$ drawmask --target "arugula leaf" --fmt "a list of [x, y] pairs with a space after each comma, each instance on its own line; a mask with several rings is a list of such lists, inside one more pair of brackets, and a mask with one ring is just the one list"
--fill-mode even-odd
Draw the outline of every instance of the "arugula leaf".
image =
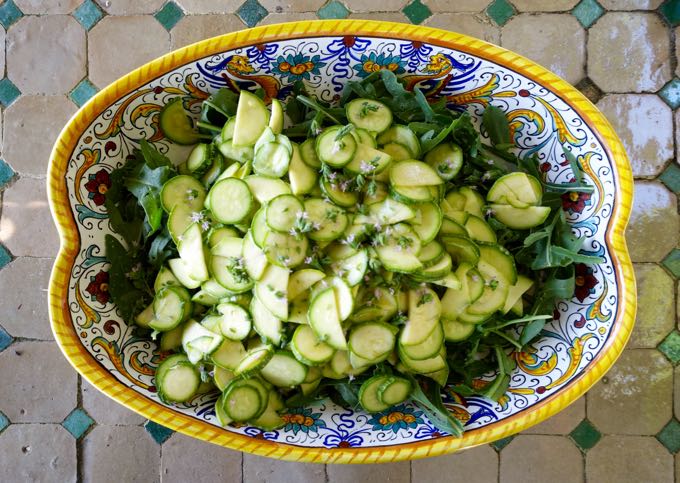
[[482, 124], [489, 136], [492, 146], [505, 149], [514, 145], [510, 133], [510, 126], [507, 118], [504, 112], [499, 108], [489, 105], [484, 111], [482, 118]]
[[173, 168], [173, 164], [166, 156], [161, 153], [151, 144], [146, 140], [144, 139], [140, 141], [140, 152], [144, 161], [148, 167], [152, 168], [166, 167]]
[[461, 436], [464, 430], [462, 423], [451, 414], [443, 404], [441, 393], [441, 386], [433, 381], [425, 381], [425, 391], [416, 378], [410, 375], [405, 375], [412, 382], [413, 390], [410, 397], [416, 402], [430, 421], [439, 429], [457, 437]]
[[220, 127], [225, 124], [229, 117], [234, 116], [237, 110], [238, 98], [238, 94], [227, 88], [221, 88], [201, 103], [201, 109], [200, 122], [206, 123]]
[[124, 320], [129, 321], [148, 304], [151, 292], [146, 285], [143, 271], [133, 249], [129, 251], [113, 236], [109, 234], [105, 238], [106, 256], [111, 265], [109, 271], [109, 291], [119, 310]]
[[175, 257], [177, 252], [167, 226], [155, 236], [149, 246], [148, 257], [149, 263], [158, 271], [160, 268], [167, 259]]

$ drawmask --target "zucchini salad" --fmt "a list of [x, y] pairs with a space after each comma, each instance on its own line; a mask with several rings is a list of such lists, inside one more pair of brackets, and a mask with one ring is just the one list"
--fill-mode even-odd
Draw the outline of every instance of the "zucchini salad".
[[154, 378], [159, 396], [166, 403], [180, 404], [209, 391], [220, 391], [214, 409], [219, 424], [245, 423], [268, 431], [285, 425], [280, 413], [325, 397], [346, 408], [374, 413], [411, 399], [442, 432], [459, 436], [464, 426], [442, 405], [442, 386], [464, 397], [474, 395], [496, 400], [508, 391], [516, 354], [532, 343], [552, 316], [556, 301], [574, 296], [574, 263], [597, 264], [602, 259], [581, 253], [584, 240], [573, 235], [562, 209], [562, 200], [576, 192], [591, 191], [574, 156], [565, 148], [563, 162], [571, 164], [573, 182], [566, 184], [547, 183], [535, 157], [517, 157], [511, 126], [499, 108], [486, 107], [479, 128], [462, 108], [424, 97], [420, 90], [407, 91], [395, 75], [384, 69], [358, 82], [350, 82], [335, 104], [324, 103], [307, 94], [302, 83], [295, 84], [285, 104], [275, 99], [267, 106], [262, 92], [219, 90], [202, 103], [199, 121], [191, 119], [180, 97], [166, 104], [159, 117], [161, 131], [174, 143], [195, 146], [187, 160], [171, 160], [144, 140], [125, 165], [113, 171], [106, 206], [115, 236], [106, 235], [106, 255], [111, 265], [109, 291], [123, 319], [157, 341], [162, 359]]

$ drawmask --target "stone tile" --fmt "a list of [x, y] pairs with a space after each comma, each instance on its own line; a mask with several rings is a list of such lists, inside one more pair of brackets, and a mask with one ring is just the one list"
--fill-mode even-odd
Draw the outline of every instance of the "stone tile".
[[62, 423], [62, 425], [75, 439], [80, 439], [94, 423], [94, 421], [86, 412], [79, 408], [77, 408], [72, 411]]
[[[670, 59], [670, 41], [668, 29], [656, 15], [648, 13], [611, 12], [604, 15], [589, 31], [588, 48], [588, 75], [602, 90], [609, 92], [634, 92], [655, 91], [661, 88], [671, 78]], [[631, 66], [635, 66], [635, 75], [631, 75]]]
[[429, 18], [424, 24], [431, 27], [439, 28], [471, 36], [490, 42], [500, 44], [500, 29], [481, 14], [457, 13], [439, 13]]
[[19, 7], [24, 14], [36, 14], [40, 15], [49, 14], [67, 14], [72, 12], [83, 0], [14, 0], [15, 4]]
[[98, 90], [88, 79], [84, 79], [70, 92], [69, 97], [78, 107], [82, 107], [86, 102], [98, 92]]
[[516, 12], [513, 6], [506, 0], [494, 0], [485, 10], [486, 14], [498, 25], [501, 26], [505, 24]]
[[0, 387], [12, 389], [3, 391], [3, 396], [0, 400], [0, 409], [13, 423], [24, 422], [62, 422], [77, 404], [77, 374], [67, 361], [56, 344], [49, 342], [15, 342], [9, 349], [0, 353]]
[[674, 78], [661, 89], [657, 94], [665, 103], [673, 109], [677, 109], [680, 105], [680, 79]]
[[97, 86], [101, 88], [107, 85], [123, 75], [151, 60], [167, 52], [170, 46], [169, 34], [158, 21], [149, 16], [140, 16], [118, 17], [105, 17], [90, 31], [88, 44], [89, 78]]
[[580, 0], [553, 0], [549, 1], [541, 0], [511, 0], [516, 9], [521, 12], [536, 12], [551, 11], [549, 12], [566, 11], [571, 10]]
[[675, 483], [680, 483], [680, 453], [675, 455], [675, 466], [674, 464], [675, 470]]
[[[15, 174], [14, 170], [7, 164], [4, 160], [0, 159], [0, 190], [4, 188], [7, 183], [14, 178]], [[2, 266], [0, 264], [0, 269]]]
[[268, 14], [267, 10], [256, 0], [246, 0], [239, 8], [236, 13], [248, 27], [254, 27]]
[[[673, 399], [674, 404], [673, 405], [676, 418], [680, 419], [680, 384], [674, 384]], [[680, 382], [680, 366], [677, 366], [674, 370], [674, 376], [676, 382]]]
[[[571, 14], [542, 14], [536, 15], [522, 14], [513, 18], [503, 27], [501, 35], [501, 45], [518, 53], [526, 56], [552, 71], [572, 84], [578, 83], [585, 75], [584, 69], [585, 55], [585, 31], [576, 19]], [[541, 42], [535, 42], [536, 37], [542, 38]], [[533, 35], [526, 34], [531, 31]]]
[[680, 23], [680, 5], [677, 1], [673, 0], [666, 0], [660, 7], [658, 11], [659, 13], [672, 27], [677, 27]]
[[175, 49], [205, 39], [235, 31], [244, 28], [242, 21], [236, 15], [188, 15], [178, 22], [178, 23], [171, 32], [171, 48]]
[[23, 16], [22, 12], [16, 5], [13, 0], [5, 0], [0, 7], [0, 24], [6, 29], [7, 29], [18, 20]]
[[[58, 96], [22, 96], [5, 111], [4, 122], [4, 136], [5, 147], [3, 151], [4, 158], [20, 174], [26, 174], [42, 177], [46, 176], [49, 158], [53, 145], [64, 126], [77, 109], [67, 97], [60, 95]], [[30, 144], [25, 141], [31, 139]]]
[[677, 330], [672, 330], [667, 336], [659, 345], [657, 348], [660, 352], [664, 354], [669, 361], [674, 365], [678, 365], [680, 362], [680, 332]]
[[101, 425], [139, 425], [143, 423], [145, 419], [141, 416], [115, 401], [104, 394], [85, 380], [83, 378], [81, 385], [82, 403], [83, 407], [96, 422]]
[[604, 10], [596, 0], [581, 0], [571, 12], [585, 28], [588, 28], [604, 14]]
[[603, 438], [599, 444], [589, 451], [586, 457], [586, 481], [597, 482], [669, 482], [673, 480], [673, 457], [654, 437], [628, 436], [620, 436], [608, 435]]
[[166, 30], [170, 31], [177, 23], [181, 18], [185, 16], [183, 11], [174, 1], [170, 0], [153, 16], [157, 19]]
[[385, 464], [349, 465], [327, 465], [326, 470], [329, 483], [347, 483], [370, 482], [407, 483], [411, 481], [408, 460], [404, 462]]
[[496, 483], [498, 479], [498, 454], [488, 444], [449, 455], [411, 461], [411, 482], [442, 483]]
[[[676, 42], [675, 45], [675, 54], [676, 62], [680, 57], [680, 42]], [[674, 34], [676, 39], [680, 37], [680, 26], [674, 29]], [[680, 76], [680, 62], [678, 62], [675, 70], [676, 76]]]
[[289, 22], [307, 20], [317, 20], [318, 18], [315, 13], [311, 12], [297, 13], [288, 12], [290, 13], [271, 13], [266, 16], [263, 20], [258, 23], [258, 26], [263, 25], [267, 25], [285, 22]]
[[659, 432], [672, 416], [673, 367], [659, 351], [647, 349], [625, 350], [610, 372], [588, 392], [587, 414], [590, 421], [604, 434], [632, 434], [653, 435]]
[[658, 8], [664, 0], [599, 0], [599, 2], [606, 10], [654, 10]]
[[202, 14], [225, 13], [234, 13], [243, 2], [243, 0], [175, 0], [178, 5], [182, 7], [187, 14]]
[[[674, 123], [676, 127], [675, 133], [676, 153], [676, 163], [680, 164], [680, 150], [680, 109], [675, 111], [674, 116]], [[677, 58], [680, 59], [680, 57]]]
[[109, 15], [130, 15], [156, 13], [167, 0], [95, 0]]
[[499, 483], [514, 483], [520, 481], [524, 483], [543, 483], [547, 482], [558, 483], [583, 482], [582, 455], [573, 443], [565, 437], [559, 436], [519, 435], [500, 453], [500, 476]]
[[[657, 262], [664, 258], [676, 244], [679, 226], [679, 218], [677, 212], [677, 200], [675, 195], [668, 191], [662, 183], [647, 181], [635, 181], [634, 202], [626, 236], [631, 257], [634, 262]], [[654, 243], [649, 243], [649, 233], [654, 233]]]
[[591, 422], [585, 419], [569, 434], [571, 438], [580, 449], [585, 452], [592, 448], [598, 443], [602, 436], [601, 432], [595, 428]]
[[[319, 464], [287, 462], [243, 453], [243, 481], [250, 483], [323, 483], [326, 479], [324, 466]], [[339, 483], [345, 481], [351, 481], [355, 483], [363, 479], [346, 480], [341, 477], [337, 478], [332, 477], [330, 471], [332, 467], [341, 468], [350, 468], [350, 465], [328, 465], [329, 483]], [[360, 466], [354, 466], [356, 469]], [[381, 468], [388, 468], [384, 466]], [[406, 472], [408, 475], [408, 468]]]
[[635, 264], [635, 271], [638, 293], [638, 306], [635, 326], [630, 340], [628, 344], [628, 348], [655, 348], [675, 326], [675, 292], [674, 281], [662, 268], [654, 264]]
[[409, 20], [403, 12], [375, 12], [371, 13], [365, 12], [363, 13], [353, 13], [348, 16], [348, 19], [355, 19], [376, 20], [389, 21], [394, 22], [409, 23]]
[[340, 2], [333, 0], [318, 10], [317, 14], [320, 19], [340, 19], [345, 18], [349, 15], [349, 10]]
[[85, 75], [86, 49], [85, 30], [73, 17], [61, 15], [27, 16], [18, 21], [7, 34], [7, 75], [23, 94], [63, 94], [73, 88]]
[[0, 325], [0, 352], [4, 351], [5, 349], [11, 345], [14, 340], [13, 339]]
[[160, 481], [160, 447], [145, 433], [143, 428], [136, 427], [97, 426], [83, 439], [82, 452], [82, 475], [84, 483], [117, 483], [121, 482], [132, 483], [151, 483]]
[[[6, 58], [5, 49], [0, 49], [0, 72], [4, 72], [5, 70]], [[6, 36], [6, 32], [5, 29], [0, 26], [0, 45], [5, 45]]]
[[[325, 4], [327, 0], [259, 0], [259, 2], [269, 13], [286, 13], [293, 12], [297, 13], [302, 12], [315, 12]], [[353, 10], [350, 6], [351, 1], [343, 1], [352, 10]], [[398, 0], [398, 3], [403, 3], [407, 0]], [[396, 1], [394, 0], [388, 0], [388, 3]], [[391, 9], [385, 9], [386, 10], [393, 10]]]
[[432, 12], [428, 7], [419, 0], [414, 0], [401, 10], [408, 17], [409, 21], [413, 24], [420, 24], [424, 21], [431, 16]]
[[0, 434], [0, 452], [3, 462], [0, 466], [0, 481], [9, 482], [29, 482], [54, 483], [75, 482], [77, 473], [76, 452], [76, 441], [64, 428], [56, 424], [47, 424], [41, 425], [32, 424], [28, 425], [12, 425]]
[[20, 90], [6, 77], [0, 80], [0, 103], [5, 108], [12, 104], [21, 94]]
[[502, 451], [502, 450], [516, 437], [511, 435], [507, 437], [496, 440], [490, 443], [490, 447], [491, 446], [498, 452]]
[[144, 428], [151, 437], [157, 444], [161, 445], [171, 437], [174, 432], [173, 430], [167, 427], [149, 420], [148, 419], [144, 425]]
[[450, 0], [423, 0], [423, 3], [430, 7], [431, 10], [436, 13], [445, 12], [454, 12], [458, 13], [462, 12], [477, 13], [481, 12], [490, 4], [492, 0], [459, 0], [455, 2], [451, 2]]
[[3, 192], [3, 208], [0, 220], [0, 240], [15, 257], [28, 256], [48, 258], [55, 257], [59, 247], [58, 235], [52, 219], [46, 197], [45, 180], [21, 178]]
[[[389, 12], [402, 10], [407, 4], [411, 3], [410, 0], [381, 0], [378, 9], [376, 4], [362, 0], [343, 0], [344, 5], [352, 12], [369, 12], [377, 10]], [[423, 1], [424, 5], [429, 5], [431, 2]], [[261, 2], [266, 6], [265, 2]]]
[[677, 453], [680, 449], [680, 422], [674, 418], [656, 435], [657, 440], [670, 452], [673, 454]]
[[565, 435], [569, 433], [582, 421], [585, 416], [585, 397], [581, 397], [565, 409], [543, 422], [523, 432], [525, 434], [558, 434]]
[[74, 18], [87, 30], [90, 30], [104, 15], [104, 13], [98, 5], [92, 0], [85, 0], [73, 13]]
[[161, 468], [162, 483], [179, 483], [192, 482], [196, 483], [225, 482], [237, 482], [242, 480], [242, 453], [230, 450], [183, 435], [175, 433], [162, 447]]
[[53, 259], [28, 258], [22, 257], [16, 259], [0, 273], [0, 323], [13, 337], [29, 338], [51, 340], [53, 336], [50, 328], [46, 298], [49, 278], [53, 263]]
[[596, 105], [608, 119], [623, 142], [630, 161], [634, 176], [638, 177], [647, 176], [656, 176], [662, 171], [667, 161], [673, 157], [673, 115], [671, 110], [658, 96], [650, 94], [612, 94], [604, 97]]

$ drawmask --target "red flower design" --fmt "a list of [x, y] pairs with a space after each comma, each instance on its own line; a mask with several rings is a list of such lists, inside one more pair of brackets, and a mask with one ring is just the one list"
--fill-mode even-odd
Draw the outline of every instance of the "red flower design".
[[88, 192], [88, 197], [94, 201], [97, 206], [101, 206], [105, 201], [105, 194], [111, 186], [111, 182], [109, 174], [106, 170], [102, 169], [97, 172], [98, 173], [88, 175], [89, 180], [85, 185], [85, 187]]
[[582, 213], [584, 209], [587, 205], [590, 205], [591, 193], [575, 192], [568, 192], [561, 195], [562, 203], [562, 208], [566, 211], [573, 213]]
[[90, 278], [90, 282], [86, 289], [87, 292], [91, 295], [91, 299], [103, 304], [107, 303], [109, 300], [109, 276], [108, 272], [102, 270], [95, 276]]
[[599, 283], [593, 274], [593, 268], [584, 264], [575, 264], [575, 296], [582, 302], [589, 296], [595, 292], [594, 287]]

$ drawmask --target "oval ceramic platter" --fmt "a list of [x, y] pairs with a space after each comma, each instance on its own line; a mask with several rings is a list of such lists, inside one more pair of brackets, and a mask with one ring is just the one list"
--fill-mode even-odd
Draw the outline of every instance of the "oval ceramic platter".
[[[288, 460], [350, 463], [395, 461], [443, 454], [509, 436], [541, 421], [568, 406], [600, 378], [621, 353], [634, 323], [635, 293], [633, 274], [623, 237], [632, 201], [632, 176], [623, 148], [608, 122], [582, 94], [555, 75], [512, 52], [464, 35], [417, 26], [371, 21], [319, 21], [275, 25], [237, 32], [194, 44], [149, 63], [102, 90], [71, 119], [55, 145], [49, 169], [48, 190], [52, 210], [61, 235], [61, 249], [51, 278], [49, 298], [52, 329], [67, 359], [88, 381], [125, 406], [169, 428], [230, 448]], [[216, 421], [213, 407], [217, 394], [206, 394], [178, 407], [161, 404], [155, 390], [153, 374], [160, 358], [155, 344], [121, 319], [107, 292], [108, 266], [103, 251], [105, 234], [111, 232], [104, 203], [112, 169], [122, 164], [142, 139], [148, 139], [173, 159], [183, 158], [187, 151], [165, 140], [158, 126], [158, 112], [167, 101], [180, 95], [191, 112], [198, 112], [202, 100], [219, 88], [264, 89], [267, 98], [287, 99], [293, 82], [300, 80], [322, 100], [333, 101], [348, 80], [361, 78], [378, 69], [390, 69], [431, 98], [446, 97], [451, 104], [467, 110], [477, 119], [490, 103], [507, 112], [521, 154], [537, 153], [545, 176], [556, 182], [568, 182], [572, 175], [561, 151], [563, 144], [576, 155], [595, 190], [592, 194], [567, 193], [561, 203], [576, 233], [588, 237], [584, 252], [606, 258], [598, 267], [577, 266], [577, 287], [574, 299], [559, 303], [539, 342], [525, 352], [512, 354], [518, 364], [508, 391], [497, 403], [478, 397], [463, 398], [447, 389], [445, 404], [467, 427], [462, 439], [439, 432], [415, 405], [405, 404], [375, 415], [346, 410], [326, 401], [284, 415], [286, 426], [270, 433], [248, 426], [221, 428]]]

